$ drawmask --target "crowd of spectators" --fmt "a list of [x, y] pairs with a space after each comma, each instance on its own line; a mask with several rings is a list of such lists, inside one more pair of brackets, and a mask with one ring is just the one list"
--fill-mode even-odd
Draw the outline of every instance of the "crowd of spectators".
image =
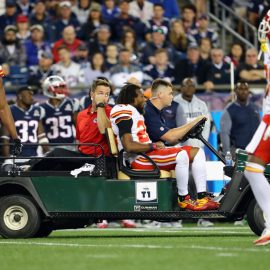
[[[180, 8], [177, 1], [139, 0], [130, 1], [126, 0], [108, 0], [102, 1], [80, 0], [52, 0], [6, 0], [6, 6], [5, 13], [0, 16], [0, 62], [3, 66], [6, 74], [5, 84], [6, 88], [26, 83], [40, 88], [41, 82], [49, 75], [55, 74], [63, 77], [71, 89], [87, 89], [96, 77], [105, 76], [119, 89], [128, 78], [135, 77], [146, 87], [156, 78], [167, 78], [174, 84], [181, 84], [183, 78], [191, 77], [207, 91], [215, 90], [219, 84], [229, 84], [230, 80], [228, 62], [234, 61], [236, 78], [246, 78], [250, 75], [242, 70], [256, 68], [258, 77], [262, 69], [256, 59], [251, 60], [241, 44], [234, 43], [228, 55], [219, 48], [218, 30], [212, 28], [209, 19], [202, 8], [203, 1], [191, 1]], [[260, 79], [253, 82], [263, 83], [264, 79]], [[254, 54], [258, 53], [253, 49]]]

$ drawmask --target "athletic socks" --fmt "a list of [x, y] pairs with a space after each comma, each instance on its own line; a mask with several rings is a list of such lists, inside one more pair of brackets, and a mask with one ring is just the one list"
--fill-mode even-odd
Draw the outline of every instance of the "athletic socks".
[[178, 193], [180, 196], [184, 196], [188, 194], [188, 189], [189, 169], [189, 157], [186, 151], [181, 151], [177, 154], [176, 159], [176, 164], [175, 168], [176, 178]]
[[191, 170], [192, 168], [192, 173], [196, 187], [198, 193], [205, 192], [206, 190], [206, 179], [207, 175], [206, 170], [206, 160], [204, 151], [201, 149], [200, 148], [193, 160]]

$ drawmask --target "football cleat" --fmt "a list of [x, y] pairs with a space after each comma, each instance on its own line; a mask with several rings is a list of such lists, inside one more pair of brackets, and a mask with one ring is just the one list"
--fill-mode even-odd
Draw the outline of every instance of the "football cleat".
[[198, 205], [204, 208], [206, 209], [204, 210], [215, 210], [219, 208], [220, 204], [217, 202], [213, 201], [210, 197], [207, 196], [201, 199], [197, 199], [196, 201]]
[[102, 220], [102, 222], [97, 223], [97, 228], [102, 229], [108, 228], [108, 224], [107, 220]]
[[213, 227], [214, 225], [214, 223], [208, 220], [204, 219], [198, 219], [197, 224], [198, 227]]
[[260, 238], [254, 241], [253, 243], [257, 246], [261, 246], [266, 245], [270, 243], [270, 228], [265, 228]]
[[122, 220], [121, 223], [122, 228], [136, 228], [137, 227], [135, 222], [131, 220]]
[[188, 195], [186, 196], [184, 201], [180, 201], [179, 197], [178, 200], [178, 205], [181, 209], [185, 209], [194, 211], [198, 211], [197, 210], [198, 205], [197, 205], [196, 201], [192, 200], [190, 197], [190, 195]]

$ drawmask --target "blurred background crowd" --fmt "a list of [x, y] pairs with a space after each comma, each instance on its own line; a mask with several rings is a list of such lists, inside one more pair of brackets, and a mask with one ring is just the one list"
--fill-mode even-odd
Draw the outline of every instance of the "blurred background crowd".
[[[191, 1], [163, 0], [136, 0], [132, 1], [124, 0], [106, 0], [102, 1], [82, 0], [61, 1], [57, 0], [7, 0], [0, 3], [0, 41], [0, 62], [3, 66], [6, 74], [5, 85], [7, 91], [12, 91], [18, 86], [26, 84], [36, 87], [40, 91], [41, 82], [48, 76], [53, 74], [62, 76], [67, 83], [72, 93], [77, 95], [82, 91], [87, 90], [96, 77], [103, 76], [109, 79], [115, 87], [113, 98], [117, 97], [118, 90], [129, 77], [136, 77], [145, 88], [149, 86], [152, 80], [158, 77], [167, 78], [176, 86], [181, 84], [184, 78], [191, 77], [199, 85], [199, 89], [208, 93], [215, 91], [228, 92], [230, 81], [230, 61], [234, 63], [235, 82], [242, 79], [256, 85], [264, 84], [263, 66], [258, 62], [257, 57], [258, 52], [251, 31], [246, 35], [246, 23], [255, 27], [268, 9], [268, 1], [253, 1], [231, 0], [216, 1], [196, 0]], [[239, 35], [235, 37], [224, 36], [223, 29], [228, 27]], [[245, 24], [230, 17], [227, 9], [235, 12], [238, 17], [245, 18]], [[224, 27], [211, 19], [213, 14], [222, 21]], [[215, 3], [220, 2], [220, 7]], [[245, 40], [240, 39], [245, 36]]]

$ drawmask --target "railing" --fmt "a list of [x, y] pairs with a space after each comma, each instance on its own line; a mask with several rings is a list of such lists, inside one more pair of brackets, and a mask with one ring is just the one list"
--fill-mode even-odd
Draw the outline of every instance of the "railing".
[[[258, 35], [256, 27], [248, 22], [245, 18], [243, 18], [237, 14], [234, 10], [230, 8], [219, 0], [214, 1], [214, 14], [209, 12], [208, 16], [220, 26], [221, 34], [221, 46], [224, 51], [227, 51], [227, 40], [226, 33], [228, 32], [235, 38], [240, 41], [248, 47], [254, 47], [258, 50]], [[231, 22], [236, 21], [236, 23], [241, 23], [243, 26], [243, 35], [238, 33], [232, 28], [225, 23], [229, 18]]]

